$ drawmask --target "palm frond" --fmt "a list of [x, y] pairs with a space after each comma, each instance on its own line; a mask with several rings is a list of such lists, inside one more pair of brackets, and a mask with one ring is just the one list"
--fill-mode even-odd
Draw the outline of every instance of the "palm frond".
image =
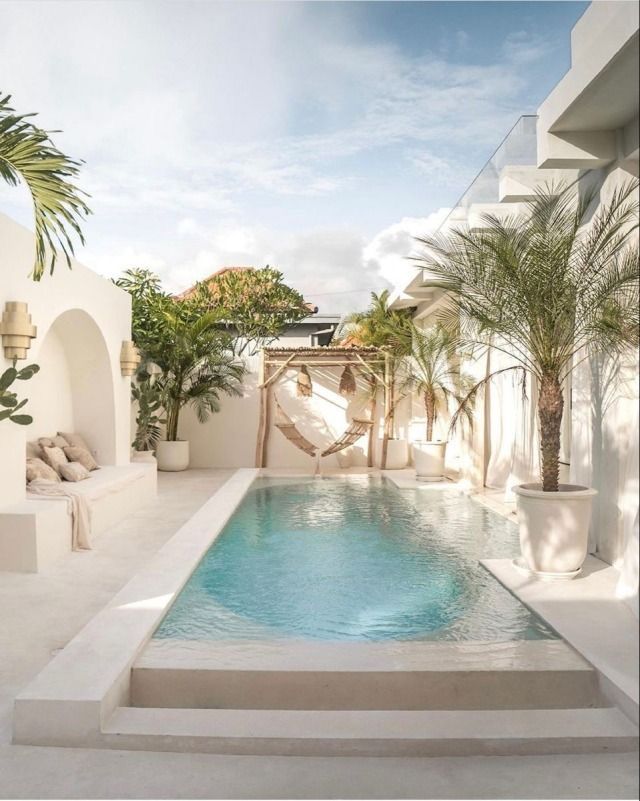
[[84, 237], [80, 226], [84, 217], [91, 213], [84, 199], [87, 195], [71, 181], [78, 175], [80, 162], [69, 158], [54, 146], [50, 139], [50, 132], [38, 128], [29, 119], [34, 114], [16, 114], [10, 103], [10, 95], [0, 96], [0, 176], [11, 185], [17, 185], [22, 179], [30, 192], [34, 211], [36, 249], [32, 278], [40, 281], [48, 264], [50, 274], [54, 271], [58, 251], [62, 252], [69, 267], [74, 250], [72, 238], [74, 234], [84, 245]]

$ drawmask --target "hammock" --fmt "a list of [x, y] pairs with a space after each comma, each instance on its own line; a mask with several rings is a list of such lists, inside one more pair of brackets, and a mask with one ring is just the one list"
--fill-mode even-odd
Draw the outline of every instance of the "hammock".
[[321, 453], [322, 457], [336, 453], [354, 444], [357, 440], [371, 429], [373, 422], [369, 420], [354, 418], [346, 431], [332, 444]]
[[291, 443], [310, 456], [315, 456], [317, 448], [300, 433], [291, 419], [286, 414], [275, 398], [276, 408], [276, 416], [275, 425]]
[[[310, 456], [315, 456], [317, 448], [299, 432], [296, 426], [284, 411], [276, 398], [276, 419], [274, 424], [291, 443]], [[361, 437], [369, 431], [373, 424], [370, 420], [354, 418], [345, 432], [319, 455], [324, 457], [338, 452], [352, 445]]]

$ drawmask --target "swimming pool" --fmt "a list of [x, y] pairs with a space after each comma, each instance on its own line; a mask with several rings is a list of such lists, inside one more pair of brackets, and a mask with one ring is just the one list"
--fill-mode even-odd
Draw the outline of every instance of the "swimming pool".
[[518, 554], [517, 526], [454, 490], [398, 490], [390, 481], [373, 477], [337, 478], [257, 478], [216, 541], [211, 546], [154, 634], [154, 638], [190, 640], [264, 640], [285, 638], [330, 641], [447, 640], [511, 640], [555, 638], [555, 634], [480, 566], [478, 559], [511, 557]]

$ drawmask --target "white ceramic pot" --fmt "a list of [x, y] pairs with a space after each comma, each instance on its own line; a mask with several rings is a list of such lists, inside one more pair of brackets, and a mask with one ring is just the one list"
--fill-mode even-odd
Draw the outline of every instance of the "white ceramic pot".
[[386, 469], [391, 470], [406, 468], [408, 461], [408, 442], [404, 439], [389, 439], [387, 445], [387, 452]]
[[148, 450], [142, 451], [134, 450], [132, 456], [131, 460], [134, 462], [155, 463], [156, 459], [153, 450]]
[[521, 566], [542, 578], [552, 579], [572, 578], [579, 573], [588, 551], [588, 538], [593, 498], [598, 494], [596, 490], [574, 485], [561, 484], [558, 492], [543, 492], [540, 484], [523, 484], [513, 488], [517, 502], [522, 558]]
[[159, 470], [164, 471], [182, 471], [187, 469], [189, 465], [189, 441], [160, 441], [157, 446], [156, 455]]
[[413, 458], [417, 480], [422, 481], [442, 481], [444, 478], [445, 461], [447, 442], [437, 441], [417, 441], [412, 444]]

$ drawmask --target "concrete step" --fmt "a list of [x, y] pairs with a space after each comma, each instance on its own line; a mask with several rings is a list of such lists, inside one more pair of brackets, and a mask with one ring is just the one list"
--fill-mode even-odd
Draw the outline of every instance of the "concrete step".
[[614, 752], [630, 752], [638, 749], [638, 729], [616, 708], [593, 709], [470, 711], [370, 711], [161, 709], [125, 707], [116, 710], [101, 734], [107, 747], [121, 749], [251, 755], [338, 756], [423, 756], [512, 755]]
[[357, 710], [415, 710], [552, 709], [609, 706], [601, 697], [596, 673], [588, 663], [561, 641], [533, 641], [513, 643], [470, 643], [322, 644], [251, 646], [193, 643], [153, 643], [132, 669], [130, 704], [135, 707], [202, 709]]

